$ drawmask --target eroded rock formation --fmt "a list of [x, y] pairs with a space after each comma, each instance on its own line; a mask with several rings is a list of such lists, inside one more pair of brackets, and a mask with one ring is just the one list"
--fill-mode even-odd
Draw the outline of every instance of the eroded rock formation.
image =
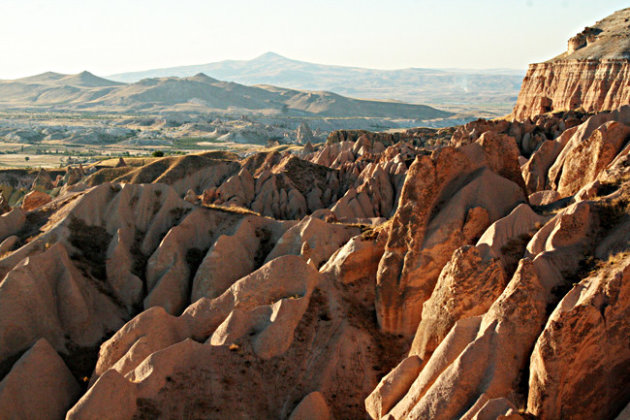
[[531, 64], [526, 75], [512, 116], [518, 120], [524, 120], [546, 112], [569, 110], [580, 108], [588, 112], [596, 112], [615, 109], [630, 102], [630, 30], [627, 23], [630, 16], [630, 9], [623, 9], [587, 28], [581, 33], [569, 40], [567, 51], [552, 60], [543, 63]]
[[[206, 153], [150, 159], [142, 166], [69, 168], [65, 171], [0, 173], [0, 188], [6, 196], [0, 219], [0, 417], [68, 419], [209, 418], [351, 419], [487, 419], [626, 418], [629, 411], [630, 337], [630, 106], [605, 112], [566, 111], [534, 116], [523, 121], [479, 120], [444, 131], [420, 128], [397, 134], [339, 131], [324, 144], [308, 144], [293, 153], [265, 152], [241, 158], [233, 154]], [[570, 42], [572, 55], [596, 51], [608, 37], [603, 27], [587, 30]], [[537, 109], [535, 97], [527, 110]]]

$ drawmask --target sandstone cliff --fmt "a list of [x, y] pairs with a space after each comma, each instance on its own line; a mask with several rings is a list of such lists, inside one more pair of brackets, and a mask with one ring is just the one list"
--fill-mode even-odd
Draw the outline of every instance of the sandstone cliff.
[[[362, 132], [337, 132], [325, 143], [289, 153], [263, 152], [242, 159], [235, 155], [210, 153], [154, 159], [137, 166], [70, 168], [52, 184], [45, 173], [24, 175], [13, 184], [33, 186], [13, 209], [6, 201], [0, 219], [0, 418], [103, 419], [181, 418], [378, 419], [627, 419], [630, 412], [630, 346], [630, 105], [608, 112], [555, 112], [523, 121], [479, 120], [448, 130], [415, 129], [402, 137]], [[450, 132], [450, 146], [432, 149], [439, 142]]]
[[570, 110], [581, 108], [588, 112], [595, 112], [615, 109], [620, 106], [630, 103], [630, 25], [630, 8], [619, 11], [589, 27], [569, 40], [566, 52], [544, 63], [531, 64], [526, 75], [512, 116], [517, 120], [524, 120], [545, 112]]

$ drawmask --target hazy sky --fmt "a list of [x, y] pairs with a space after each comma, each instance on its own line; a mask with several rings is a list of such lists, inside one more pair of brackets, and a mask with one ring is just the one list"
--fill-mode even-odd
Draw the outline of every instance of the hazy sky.
[[288, 0], [177, 0], [0, 0], [0, 78], [14, 78], [49, 71], [75, 73], [86, 69], [100, 75], [162, 67], [206, 63], [226, 59], [249, 59], [270, 50], [291, 58], [320, 63], [379, 68], [433, 67], [486, 68], [525, 68], [528, 63], [546, 60], [563, 51], [570, 36], [614, 11], [628, 6], [627, 1], [607, 0], [321, 0], [314, 1]]

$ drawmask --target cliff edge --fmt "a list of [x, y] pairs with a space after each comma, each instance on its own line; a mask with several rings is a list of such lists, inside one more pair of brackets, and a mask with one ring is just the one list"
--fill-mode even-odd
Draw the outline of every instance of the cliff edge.
[[546, 62], [531, 64], [526, 75], [515, 107], [511, 118], [521, 121], [543, 113], [581, 108], [589, 113], [615, 109], [630, 102], [630, 8], [625, 8], [592, 25], [568, 40], [567, 51]]

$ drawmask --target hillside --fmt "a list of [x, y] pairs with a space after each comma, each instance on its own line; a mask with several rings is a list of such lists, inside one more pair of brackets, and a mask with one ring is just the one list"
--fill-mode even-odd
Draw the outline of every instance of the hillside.
[[245, 84], [266, 84], [283, 86], [303, 90], [319, 90], [332, 91], [348, 96], [361, 98], [392, 99], [413, 103], [448, 104], [484, 104], [513, 103], [518, 93], [524, 72], [519, 70], [500, 70], [429, 69], [415, 68], [396, 70], [382, 70], [317, 64], [289, 59], [274, 53], [267, 53], [250, 60], [230, 60], [200, 65], [193, 65], [110, 75], [111, 79], [126, 82], [134, 82], [144, 78], [178, 76], [187, 77], [201, 72], [222, 80], [228, 80]]
[[566, 60], [609, 60], [630, 59], [630, 7], [619, 11], [597, 22], [593, 25], [585, 28], [582, 32], [569, 39], [567, 51], [548, 61], [552, 62]]
[[[456, 127], [438, 129], [416, 128], [402, 132], [334, 131], [322, 142], [263, 149], [244, 155], [220, 151], [137, 158], [112, 158], [50, 170], [0, 169], [0, 417], [9, 419], [124, 420], [154, 419], [409, 420], [628, 420], [630, 409], [630, 103], [611, 110], [538, 112], [520, 96], [530, 115], [523, 119], [478, 119]], [[185, 82], [191, 91], [231, 94], [225, 83], [200, 75], [188, 78], [145, 79], [102, 96], [156, 103], [168, 101], [163, 84]], [[102, 82], [84, 74], [76, 81], [103, 90]], [[588, 66], [576, 66], [576, 79], [593, 77]], [[562, 97], [553, 84], [538, 80], [545, 92]], [[49, 74], [39, 78], [59, 80], [64, 76]], [[277, 88], [264, 90], [274, 98]]]
[[63, 75], [51, 73], [20, 79], [0, 82], [0, 109], [29, 109], [78, 110], [104, 112], [134, 112], [151, 113], [180, 111], [210, 113], [258, 114], [271, 116], [330, 117], [366, 117], [428, 119], [449, 117], [450, 113], [422, 105], [405, 104], [400, 102], [359, 100], [324, 91], [317, 92], [294, 90], [271, 86], [248, 86], [236, 83], [219, 81], [200, 73], [193, 76], [180, 78], [171, 77], [144, 79], [136, 83], [126, 84], [100, 78], [87, 72], [74, 75]]

